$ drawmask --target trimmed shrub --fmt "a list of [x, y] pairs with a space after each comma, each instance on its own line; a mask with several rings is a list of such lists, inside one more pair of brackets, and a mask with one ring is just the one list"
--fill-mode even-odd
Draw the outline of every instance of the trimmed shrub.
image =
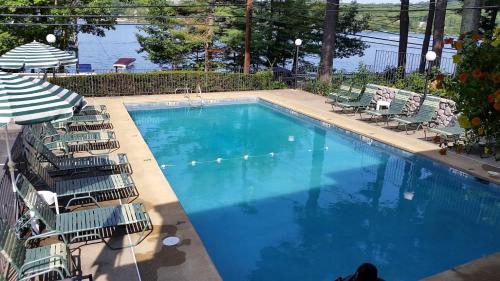
[[49, 79], [51, 82], [60, 86], [74, 91], [85, 96], [105, 96], [128, 95], [142, 95], [179, 93], [184, 92], [186, 88], [194, 92], [199, 86], [203, 92], [245, 91], [248, 90], [260, 90], [284, 88], [284, 84], [280, 82], [272, 81], [272, 72], [268, 71], [258, 72], [254, 74], [230, 73], [209, 72], [197, 71], [157, 71], [159, 72], [141, 73], [116, 73], [89, 75], [81, 75], [66, 77], [58, 77]]

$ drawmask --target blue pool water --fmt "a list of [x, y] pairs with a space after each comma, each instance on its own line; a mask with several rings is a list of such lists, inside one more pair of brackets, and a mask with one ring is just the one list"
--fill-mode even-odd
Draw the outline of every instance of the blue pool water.
[[497, 186], [481, 182], [452, 169], [424, 158], [414, 156], [333, 128], [326, 128], [317, 123], [282, 112], [260, 103], [204, 107], [203, 109], [130, 109], [130, 113], [190, 218], [224, 280], [330, 280], [353, 272], [360, 263], [367, 261], [374, 263], [385, 280], [415, 280], [500, 250], [500, 194]]

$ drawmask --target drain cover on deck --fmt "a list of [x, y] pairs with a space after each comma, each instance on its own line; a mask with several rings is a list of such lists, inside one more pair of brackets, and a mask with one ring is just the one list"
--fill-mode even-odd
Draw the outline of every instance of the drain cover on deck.
[[177, 245], [180, 241], [181, 240], [177, 237], [173, 236], [169, 237], [167, 237], [163, 239], [163, 245], [168, 246], [173, 246]]

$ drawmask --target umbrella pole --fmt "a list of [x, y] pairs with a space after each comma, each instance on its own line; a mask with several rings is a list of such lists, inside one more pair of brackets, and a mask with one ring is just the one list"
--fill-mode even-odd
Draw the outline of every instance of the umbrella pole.
[[7, 125], [4, 126], [5, 130], [5, 138], [7, 151], [8, 157], [8, 163], [7, 165], [9, 170], [13, 192], [16, 192], [16, 186], [14, 172], [15, 164], [12, 160], [11, 150], [9, 142], [9, 139]]
[[[6, 146], [8, 157], [8, 163], [7, 165], [9, 170], [13, 192], [15, 193], [17, 189], [16, 187], [16, 183], [14, 174], [14, 170], [15, 164], [12, 160], [11, 150], [8, 138], [9, 138], [7, 124], [4, 126], [5, 130], [5, 138]], [[14, 202], [15, 208], [15, 218], [17, 221], [18, 215], [18, 206], [17, 201], [18, 199], [16, 194]]]

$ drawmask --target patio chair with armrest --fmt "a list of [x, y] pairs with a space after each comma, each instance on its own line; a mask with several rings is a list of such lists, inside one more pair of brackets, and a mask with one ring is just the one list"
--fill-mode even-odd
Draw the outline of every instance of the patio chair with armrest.
[[[385, 119], [387, 125], [390, 117], [398, 115], [404, 115], [405, 106], [409, 100], [412, 94], [413, 93], [405, 90], [399, 90], [396, 94], [390, 105], [389, 109], [375, 110], [367, 110], [364, 112], [370, 115], [370, 118], [380, 117]], [[376, 118], [376, 122], [378, 122], [377, 120]]]
[[52, 177], [45, 166], [40, 163], [38, 159], [31, 154], [27, 153], [25, 157], [26, 162], [20, 170], [23, 175], [37, 188], [47, 189], [55, 193], [58, 200], [66, 202], [66, 208], [75, 203], [80, 202], [84, 203], [90, 200], [98, 206], [100, 201], [130, 198], [132, 195], [137, 194], [134, 183], [130, 175], [124, 173], [116, 174], [62, 179], [59, 177]]
[[71, 151], [84, 151], [94, 155], [98, 151], [105, 151], [105, 153], [109, 153], [118, 149], [119, 147], [119, 143], [116, 139], [115, 132], [107, 130], [80, 132], [70, 132], [66, 131], [66, 133], [60, 134], [54, 126], [49, 122], [45, 122], [47, 123], [32, 125], [33, 127], [42, 126], [42, 133], [40, 138], [50, 150], [60, 150], [60, 142], [66, 143]]
[[[65, 243], [57, 243], [49, 245], [32, 248], [28, 248], [27, 245], [33, 238], [29, 238], [24, 242], [19, 239], [14, 229], [7, 224], [4, 220], [0, 219], [0, 255], [10, 264], [17, 274], [17, 280], [28, 280], [51, 273], [56, 273], [61, 280], [72, 275], [74, 264], [68, 248]], [[0, 275], [0, 280], [4, 278], [3, 271]]]
[[370, 107], [372, 103], [374, 97], [378, 88], [376, 85], [371, 84], [367, 84], [363, 92], [360, 97], [358, 101], [353, 101], [337, 102], [336, 105], [337, 106], [341, 108], [342, 112], [345, 112], [346, 109], [350, 109], [354, 111], [354, 115], [355, 114], [359, 112], [361, 116], [361, 111], [366, 109]]
[[[75, 127], [82, 127], [86, 130], [93, 130], [94, 127], [102, 128], [107, 127], [111, 127], [110, 116], [107, 112], [97, 114], [76, 114], [69, 118], [65, 120], [57, 122], [53, 122], [53, 126], [57, 129], [64, 129], [68, 126]], [[85, 107], [82, 111], [85, 112]]]
[[[70, 155], [58, 156], [54, 154], [51, 150], [46, 147], [44, 143], [34, 136], [29, 127], [25, 127], [23, 130], [23, 138], [24, 152], [33, 154], [35, 157], [44, 159], [46, 162], [50, 163], [51, 169], [49, 169], [49, 173], [54, 176], [68, 175], [93, 172], [98, 171], [108, 171], [116, 173], [127, 173], [131, 174], [132, 170], [126, 154], [122, 153], [78, 157], [74, 157]], [[66, 149], [64, 143], [60, 143], [62, 149]]]
[[76, 114], [77, 115], [104, 115], [108, 114], [106, 105], [101, 105], [87, 105]]
[[[86, 209], [64, 213], [56, 214], [39, 195], [31, 183], [21, 174], [19, 174], [16, 181], [17, 194], [21, 197], [27, 208], [34, 214], [33, 218], [40, 220], [45, 226], [47, 231], [33, 237], [40, 238], [50, 236], [60, 236], [65, 241], [70, 243], [100, 239], [109, 247], [113, 249], [119, 249], [138, 245], [147, 235], [146, 231], [152, 231], [152, 225], [144, 205], [141, 203], [130, 203], [97, 208]], [[140, 233], [136, 241], [129, 244], [118, 247], [113, 247], [104, 239], [112, 236], [118, 227], [125, 228], [126, 233]]]
[[440, 103], [439, 98], [433, 97], [428, 95], [420, 107], [417, 113], [413, 116], [397, 116], [390, 119], [397, 122], [397, 128], [404, 124], [406, 134], [408, 134], [408, 126], [413, 125], [417, 126], [414, 132], [418, 131], [418, 129], [423, 128], [424, 125], [431, 123], [436, 115], [436, 110], [437, 112]]
[[[462, 137], [464, 136], [466, 132], [464, 128], [460, 127], [460, 125], [456, 121], [453, 125], [445, 127], [436, 127], [430, 128], [429, 126], [428, 130], [433, 132], [437, 135], [443, 138], [445, 142], [450, 142], [448, 141], [457, 142]], [[427, 134], [425, 130], [424, 129], [425, 139], [427, 139]]]

